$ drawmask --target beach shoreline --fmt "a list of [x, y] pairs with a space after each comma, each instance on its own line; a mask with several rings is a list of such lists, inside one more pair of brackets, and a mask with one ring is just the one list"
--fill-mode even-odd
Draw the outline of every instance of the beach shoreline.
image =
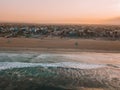
[[[6, 68], [6, 70], [1, 70], [2, 75], [3, 75], [0, 79], [4, 81], [5, 85], [9, 82], [10, 83], [9, 87], [14, 87], [14, 82], [16, 82], [15, 84], [23, 83], [24, 86], [20, 86], [22, 89], [25, 86], [29, 88], [30, 87], [34, 87], [35, 84], [39, 89], [41, 84], [41, 86], [45, 84], [46, 85], [44, 88], [50, 88], [46, 86], [49, 85], [51, 86], [51, 88], [54, 89], [58, 90], [59, 86], [63, 86], [61, 90], [68, 90], [66, 89], [77, 90], [107, 90], [111, 89], [112, 90], [116, 90], [120, 88], [118, 84], [119, 84], [119, 73], [120, 69], [119, 67], [120, 43], [119, 41], [98, 40], [88, 39], [46, 39], [24, 38], [0, 38], [0, 49], [1, 61], [5, 60], [3, 61], [5, 62], [1, 62], [2, 66], [3, 69]], [[42, 63], [49, 66], [47, 68], [39, 67], [26, 67], [28, 65], [32, 63], [38, 64], [42, 65]], [[47, 76], [48, 79], [47, 79], [41, 75], [45, 75], [51, 75], [52, 72], [53, 76], [52, 76]], [[9, 79], [12, 77], [8, 74], [12, 74], [12, 76], [16, 77], [19, 79]], [[96, 68], [92, 68], [95, 65], [102, 66], [104, 67]], [[25, 66], [25, 67], [26, 68], [15, 68], [20, 66], [22, 65]], [[67, 86], [66, 86], [60, 83], [65, 81]], [[90, 68], [92, 69], [86, 69], [86, 65], [90, 66]], [[51, 67], [51, 65], [55, 66], [57, 62], [58, 67]], [[33, 77], [31, 78], [32, 73], [30, 73], [34, 71]], [[81, 67], [85, 65], [85, 68], [81, 68]], [[38, 74], [40, 78], [36, 77]], [[52, 82], [53, 87], [50, 85]], [[76, 67], [80, 65], [80, 68]], [[52, 81], [49, 79], [52, 77]], [[55, 78], [54, 73], [57, 77]], [[28, 83], [33, 83], [29, 85], [28, 84]], [[63, 63], [61, 64], [59, 66], [59, 63]], [[24, 72], [28, 72], [26, 73], [24, 75]], [[69, 77], [69, 83], [68, 81], [67, 83], [68, 79]], [[65, 66], [67, 67], [65, 69], [64, 66]], [[7, 69], [7, 68], [11, 68], [11, 69]], [[12, 69], [12, 67], [16, 67], [14, 68]], [[6, 78], [6, 76], [10, 76]], [[71, 84], [75, 83], [75, 85]], [[22, 71], [23, 73], [20, 72]], [[113, 81], [116, 80], [115, 82]]]

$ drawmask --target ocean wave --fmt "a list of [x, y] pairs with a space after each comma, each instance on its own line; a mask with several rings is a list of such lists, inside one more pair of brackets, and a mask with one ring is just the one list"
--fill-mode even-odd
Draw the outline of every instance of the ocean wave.
[[0, 70], [2, 70], [16, 68], [31, 67], [39, 67], [37, 66], [44, 67], [58, 67], [73, 68], [84, 69], [88, 69], [101, 68], [106, 66], [107, 65], [95, 64], [87, 64], [83, 63], [71, 62], [67, 62], [53, 63], [28, 63], [14, 62], [0, 62]]

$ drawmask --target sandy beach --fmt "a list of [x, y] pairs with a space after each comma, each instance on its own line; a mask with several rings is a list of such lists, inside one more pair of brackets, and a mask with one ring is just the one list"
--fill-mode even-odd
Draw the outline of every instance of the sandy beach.
[[[59, 51], [68, 52], [72, 51], [77, 52], [92, 51], [97, 52], [120, 52], [120, 41], [115, 41], [101, 40], [97, 39], [99, 40], [87, 39], [68, 39], [52, 38], [44, 39], [40, 40], [42, 39], [25, 38], [0, 38], [0, 51], [28, 51], [26, 50], [31, 51]], [[77, 46], [76, 44], [77, 42]]]

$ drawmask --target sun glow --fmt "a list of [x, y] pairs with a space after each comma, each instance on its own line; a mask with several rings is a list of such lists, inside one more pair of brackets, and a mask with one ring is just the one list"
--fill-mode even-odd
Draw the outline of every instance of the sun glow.
[[106, 20], [113, 18], [119, 17], [120, 15], [120, 0], [83, 0], [0, 0], [0, 22], [19, 22], [36, 23], [103, 23], [105, 19]]

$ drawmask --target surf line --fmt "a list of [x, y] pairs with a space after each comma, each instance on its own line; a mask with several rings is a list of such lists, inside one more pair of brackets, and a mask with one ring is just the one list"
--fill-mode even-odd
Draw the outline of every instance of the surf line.
[[0, 70], [4, 70], [9, 69], [18, 68], [33, 67], [40, 67], [38, 66], [43, 67], [59, 67], [70, 68], [85, 69], [93, 69], [105, 67], [107, 66], [103, 64], [88, 64], [84, 63], [72, 62], [66, 62], [52, 63], [30, 63], [16, 62], [0, 62]]

